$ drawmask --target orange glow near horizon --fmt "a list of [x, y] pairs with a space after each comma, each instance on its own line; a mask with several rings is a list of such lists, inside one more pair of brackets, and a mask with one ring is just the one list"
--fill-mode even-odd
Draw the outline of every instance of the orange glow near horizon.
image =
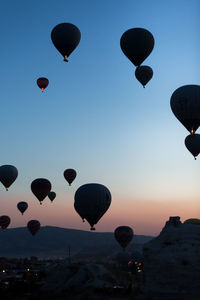
[[[189, 218], [198, 218], [199, 213], [198, 212], [197, 203], [194, 201], [172, 201], [158, 202], [160, 201], [122, 199], [113, 199], [110, 207], [107, 212], [95, 226], [97, 232], [113, 232], [116, 227], [123, 225], [129, 226], [134, 230], [134, 234], [151, 235], [158, 235], [161, 230], [170, 216], [180, 216], [182, 222]], [[20, 197], [12, 197], [8, 195], [4, 197], [1, 202], [1, 214], [9, 215], [11, 219], [11, 223], [9, 227], [22, 227], [26, 226], [27, 222], [32, 219], [40, 220], [41, 226], [53, 226], [83, 230], [90, 230], [90, 226], [87, 222], [83, 223], [81, 219], [74, 209], [73, 204], [73, 200], [67, 200], [66, 197], [57, 197], [53, 203], [47, 198], [43, 201], [42, 205], [40, 205], [39, 201], [32, 196], [28, 202], [29, 207], [22, 217], [16, 206], [18, 202], [22, 200]]]

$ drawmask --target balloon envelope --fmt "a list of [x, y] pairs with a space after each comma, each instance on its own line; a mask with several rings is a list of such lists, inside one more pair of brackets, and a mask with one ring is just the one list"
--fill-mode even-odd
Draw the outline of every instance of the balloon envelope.
[[65, 62], [67, 59], [73, 51], [78, 45], [80, 41], [81, 37], [81, 34], [79, 29], [74, 25], [70, 23], [63, 23], [56, 25], [53, 29], [51, 33], [51, 38], [54, 45], [64, 58]]
[[188, 135], [185, 139], [185, 144], [186, 148], [191, 152], [191, 154], [194, 156], [195, 160], [198, 155], [199, 155], [200, 151], [200, 134], [192, 134]]
[[52, 191], [48, 194], [48, 198], [52, 201], [56, 198], [56, 193]]
[[79, 187], [75, 194], [75, 198], [74, 207], [77, 212], [81, 217], [86, 219], [90, 225], [91, 226], [91, 230], [95, 230], [94, 225], [98, 222], [108, 209], [111, 203], [111, 196], [110, 192], [107, 187], [103, 185], [95, 183], [88, 183], [90, 184], [81, 185], [83, 186]]
[[77, 174], [75, 170], [73, 169], [67, 169], [63, 172], [65, 173], [63, 174], [66, 180], [69, 184], [70, 186], [71, 184], [74, 180], [75, 179]]
[[138, 66], [135, 71], [135, 75], [137, 79], [143, 86], [144, 88], [146, 84], [150, 81], [153, 76], [153, 71], [151, 67], [147, 66]]
[[175, 90], [171, 97], [170, 103], [171, 107], [172, 110], [177, 119], [182, 123], [189, 132], [193, 134], [197, 130], [200, 125], [200, 86], [198, 85], [185, 85]]
[[84, 221], [85, 217], [84, 210], [78, 207], [80, 206], [77, 204], [79, 202], [74, 202], [74, 207], [76, 211], [82, 219], [83, 222], [86, 222]]
[[18, 171], [17, 168], [11, 165], [2, 165], [0, 168], [0, 180], [2, 184], [3, 184], [6, 189], [8, 189], [16, 179], [18, 175]]
[[18, 203], [17, 206], [18, 210], [22, 213], [23, 216], [23, 213], [27, 210], [28, 206], [27, 202], [24, 202], [22, 201]]
[[185, 220], [184, 223], [192, 224], [196, 225], [200, 225], [200, 219], [195, 218], [192, 218]]
[[154, 47], [154, 38], [152, 34], [148, 30], [141, 28], [132, 28], [123, 33], [120, 40], [120, 45], [123, 52], [132, 63], [136, 66], [137, 66], [141, 65], [143, 61], [147, 58], [152, 51]]
[[49, 180], [42, 178], [37, 178], [39, 179], [35, 179], [31, 184], [31, 189], [33, 193], [37, 198], [40, 202], [41, 203], [49, 193], [51, 190], [51, 184]]
[[115, 238], [119, 244], [120, 244], [123, 249], [125, 249], [132, 239], [134, 234], [133, 229], [128, 226], [120, 226], [115, 229], [114, 234]]
[[37, 233], [40, 228], [40, 222], [37, 220], [31, 220], [27, 223], [27, 227], [29, 231], [30, 231], [32, 235], [35, 235]]
[[44, 89], [48, 86], [49, 82], [50, 81], [46, 78], [42, 77], [37, 79], [37, 84], [39, 88], [43, 91], [44, 91]]
[[11, 221], [10, 217], [5, 215], [1, 216], [0, 217], [0, 225], [3, 230], [5, 230], [9, 225]]

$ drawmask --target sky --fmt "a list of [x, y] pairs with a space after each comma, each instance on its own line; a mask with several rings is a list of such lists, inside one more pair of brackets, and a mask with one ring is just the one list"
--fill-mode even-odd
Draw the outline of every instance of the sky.
[[[189, 133], [175, 117], [170, 109], [170, 97], [178, 87], [188, 84], [199, 84], [200, 72], [199, 48], [200, 44], [199, 29], [200, 24], [199, 15], [200, 4], [198, 0], [172, 0], [166, 1], [152, 0], [148, 1], [118, 0], [67, 0], [36, 0], [32, 2], [25, 0], [7, 0], [1, 2], [0, 18], [1, 52], [0, 58], [1, 102], [1, 113], [0, 124], [1, 132], [0, 165], [9, 164], [16, 166], [20, 174], [7, 193], [2, 185], [0, 186], [0, 213], [11, 217], [11, 227], [25, 226], [30, 219], [38, 219], [42, 226], [50, 225], [85, 230], [89, 230], [89, 224], [83, 223], [74, 209], [74, 193], [81, 185], [94, 182], [106, 185], [112, 194], [112, 202], [109, 209], [96, 226], [96, 231], [113, 231], [117, 226], [126, 225], [132, 227], [135, 234], [158, 235], [169, 216], [180, 216], [182, 221], [191, 217], [200, 217], [200, 157], [196, 162], [184, 144], [184, 139]], [[143, 27], [153, 34], [155, 41], [154, 49], [143, 64], [151, 66], [154, 72], [154, 76], [144, 89], [134, 76], [135, 67], [125, 56], [120, 48], [120, 38], [125, 31], [135, 27]], [[68, 22], [77, 26], [81, 32], [81, 41], [66, 63], [51, 41], [51, 31], [58, 23]], [[57, 196], [53, 203], [47, 198], [40, 204], [29, 188], [33, 180], [40, 177], [49, 179]], [[77, 170], [77, 177], [70, 188], [62, 174], [67, 167]], [[36, 84], [38, 77], [48, 77], [49, 87], [42, 93]], [[29, 208], [22, 217], [16, 207], [18, 201], [27, 201]]]

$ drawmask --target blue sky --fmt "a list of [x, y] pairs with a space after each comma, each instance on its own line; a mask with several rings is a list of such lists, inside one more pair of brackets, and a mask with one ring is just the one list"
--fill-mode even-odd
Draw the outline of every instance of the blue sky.
[[[172, 113], [169, 105], [171, 95], [176, 88], [186, 84], [199, 84], [200, 73], [199, 64], [199, 1], [131, 1], [105, 0], [33, 1], [2, 1], [0, 14], [1, 22], [1, 54], [0, 58], [1, 72], [1, 164], [13, 164], [19, 169], [19, 177], [8, 194], [1, 189], [2, 201], [2, 209], [7, 215], [20, 199], [36, 206], [36, 200], [30, 191], [30, 182], [36, 178], [41, 177], [49, 178], [57, 195], [57, 211], [66, 210], [66, 220], [58, 221], [58, 215], [53, 219], [48, 219], [50, 208], [46, 205], [46, 217], [42, 224], [59, 225], [70, 227], [71, 223], [66, 221], [69, 213], [73, 210], [73, 193], [80, 185], [90, 182], [98, 182], [106, 185], [111, 191], [113, 198], [109, 217], [103, 217], [99, 225], [99, 230], [113, 230], [118, 223], [120, 206], [127, 207], [120, 219], [124, 224], [136, 228], [136, 233], [157, 233], [172, 211], [183, 218], [190, 217], [189, 212], [198, 217], [200, 211], [199, 160], [195, 161], [184, 145], [184, 139], [189, 134]], [[144, 63], [151, 66], [154, 71], [154, 76], [144, 90], [134, 76], [135, 68], [120, 50], [120, 38], [126, 29], [141, 27], [151, 31], [155, 39], [155, 46], [153, 51]], [[51, 42], [50, 34], [54, 26], [63, 22], [74, 23], [81, 30], [81, 41], [66, 64]], [[146, 223], [145, 218], [149, 212], [144, 209], [140, 216], [135, 213], [144, 201], [156, 208], [155, 200], [158, 205], [161, 216], [151, 230], [151, 217]], [[67, 189], [63, 176], [63, 170], [71, 167], [77, 170], [78, 176], [71, 190]], [[49, 78], [49, 87], [42, 93], [36, 84], [37, 77]], [[13, 209], [12, 214], [12, 226], [24, 226], [24, 221]], [[77, 214], [74, 212], [72, 227], [83, 229]], [[40, 215], [40, 205], [33, 208], [35, 215]], [[171, 202], [170, 211], [160, 206]], [[180, 211], [181, 201], [185, 201], [185, 211]], [[139, 219], [144, 218], [142, 230]], [[125, 214], [132, 209], [134, 215]], [[187, 207], [194, 208], [191, 212]]]

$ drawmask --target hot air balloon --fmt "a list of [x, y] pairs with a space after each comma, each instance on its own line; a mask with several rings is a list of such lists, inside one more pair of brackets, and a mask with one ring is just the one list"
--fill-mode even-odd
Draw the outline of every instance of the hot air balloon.
[[196, 218], [191, 218], [186, 220], [183, 222], [187, 224], [200, 225], [200, 219]]
[[44, 89], [48, 86], [49, 82], [49, 80], [47, 78], [43, 77], [37, 79], [37, 84], [39, 88], [43, 91], [44, 91]]
[[79, 187], [75, 194], [75, 198], [74, 207], [77, 212], [81, 217], [86, 219], [90, 225], [91, 226], [91, 230], [95, 230], [94, 225], [98, 222], [108, 209], [111, 203], [111, 196], [110, 192], [107, 187], [103, 185], [95, 183], [88, 183], [90, 184], [81, 185], [83, 186]]
[[141, 28], [132, 28], [123, 33], [120, 40], [120, 45], [123, 52], [128, 59], [136, 66], [140, 66], [143, 62], [149, 55], [152, 51], [154, 47], [154, 38], [152, 34], [148, 30]]
[[52, 191], [48, 194], [48, 197], [51, 201], [52, 203], [53, 201], [56, 197], [56, 193]]
[[115, 229], [114, 234], [115, 238], [117, 241], [121, 246], [124, 250], [131, 241], [133, 237], [134, 233], [132, 229], [128, 226], [120, 226]]
[[75, 179], [77, 174], [75, 170], [73, 169], [66, 169], [63, 174], [66, 180], [69, 184], [70, 186], [71, 184], [74, 180]]
[[76, 202], [74, 202], [74, 207], [76, 211], [80, 216], [81, 217], [83, 222], [85, 222], [85, 216], [83, 212], [82, 211], [84, 210], [80, 209], [79, 208], [79, 204], [78, 206]]
[[24, 202], [22, 201], [18, 203], [17, 206], [18, 210], [22, 213], [23, 216], [23, 213], [27, 210], [28, 206], [27, 202]]
[[51, 184], [49, 180], [42, 178], [37, 178], [39, 179], [35, 179], [31, 184], [31, 189], [33, 193], [37, 198], [40, 202], [41, 205], [42, 203], [42, 202], [49, 193], [51, 190]]
[[5, 215], [1, 216], [0, 217], [0, 225], [3, 230], [5, 230], [9, 225], [11, 221], [10, 217]]
[[191, 153], [194, 157], [196, 161], [196, 157], [199, 155], [200, 151], [200, 134], [191, 134], [189, 135], [185, 138], [185, 145], [186, 147]]
[[147, 66], [138, 66], [135, 71], [135, 75], [137, 79], [143, 86], [145, 89], [145, 85], [150, 81], [153, 76], [153, 71], [151, 67]]
[[0, 180], [2, 184], [3, 184], [6, 189], [7, 191], [8, 189], [16, 179], [18, 175], [18, 171], [17, 168], [11, 165], [2, 165], [0, 168]]
[[27, 227], [29, 231], [30, 231], [32, 235], [35, 235], [37, 233], [40, 228], [40, 222], [37, 220], [31, 220], [27, 223]]
[[200, 86], [198, 85], [185, 85], [175, 90], [171, 97], [170, 103], [172, 111], [176, 117], [185, 127], [191, 134], [194, 134], [200, 125]]
[[63, 23], [56, 25], [53, 29], [51, 33], [51, 38], [54, 45], [64, 58], [64, 61], [68, 61], [67, 59], [74, 50], [78, 45], [80, 41], [81, 37], [81, 34], [79, 29], [74, 25], [70, 23]]

